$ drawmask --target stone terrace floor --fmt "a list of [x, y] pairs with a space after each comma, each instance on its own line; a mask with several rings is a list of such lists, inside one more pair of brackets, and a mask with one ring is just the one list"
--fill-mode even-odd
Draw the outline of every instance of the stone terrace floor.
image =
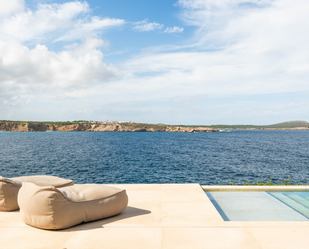
[[227, 248], [231, 249], [252, 248], [309, 248], [309, 222], [224, 222], [219, 214], [208, 198], [199, 184], [130, 184], [126, 185], [111, 185], [126, 189], [129, 197], [128, 207], [119, 215], [114, 217], [80, 225], [65, 230], [53, 231], [42, 230], [25, 225], [21, 220], [19, 212], [0, 212], [0, 249], [20, 249], [24, 248], [35, 249], [51, 248], [56, 249], [89, 249], [102, 248], [106, 249], [119, 248], [148, 249], [157, 248], [181, 248], [185, 249], [196, 248]]

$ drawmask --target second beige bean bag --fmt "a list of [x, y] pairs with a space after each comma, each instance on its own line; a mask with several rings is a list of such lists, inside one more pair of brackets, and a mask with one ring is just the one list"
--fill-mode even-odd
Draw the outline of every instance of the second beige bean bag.
[[37, 175], [33, 176], [26, 176], [11, 178], [5, 178], [0, 175], [0, 211], [11, 211], [19, 209], [18, 203], [17, 202], [17, 198], [18, 192], [21, 186], [22, 186], [22, 182], [31, 182], [37, 185], [42, 186], [54, 186], [59, 188], [72, 185], [74, 184], [72, 180], [70, 180], [53, 176], [41, 175]]
[[98, 184], [81, 184], [58, 189], [52, 186], [46, 187], [41, 187], [31, 183], [24, 182], [18, 194], [18, 202], [20, 209], [22, 220], [27, 224], [36, 227], [46, 229], [63, 229], [82, 223], [96, 220], [116, 215], [123, 211], [126, 207], [128, 203], [128, 198], [125, 190]]

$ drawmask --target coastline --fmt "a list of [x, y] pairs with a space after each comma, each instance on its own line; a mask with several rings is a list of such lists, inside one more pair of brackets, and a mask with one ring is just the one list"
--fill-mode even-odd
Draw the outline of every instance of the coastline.
[[302, 127], [235, 127], [231, 126], [227, 127], [203, 126], [182, 126], [172, 125], [154, 124], [132, 123], [106, 124], [78, 123], [44, 122], [17, 122], [11, 121], [1, 122], [0, 120], [0, 131], [5, 132], [37, 132], [60, 131], [68, 131], [109, 132], [185, 132], [189, 133], [200, 132], [217, 132], [231, 130], [309, 130], [309, 127], [306, 126]]
[[68, 124], [68, 125], [44, 123], [38, 123], [16, 122], [5, 122], [0, 124], [0, 131], [17, 132], [32, 132], [63, 131], [70, 131], [105, 132], [187, 132], [191, 133], [196, 132], [218, 132], [219, 129], [204, 127], [184, 127], [168, 125], [137, 124], [139, 125], [129, 123], [123, 124], [106, 124], [108, 125], [100, 124]]

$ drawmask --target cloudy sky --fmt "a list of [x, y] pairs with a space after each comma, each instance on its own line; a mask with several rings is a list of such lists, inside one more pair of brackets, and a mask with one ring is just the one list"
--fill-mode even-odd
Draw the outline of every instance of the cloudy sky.
[[0, 0], [0, 119], [49, 121], [86, 120], [119, 120], [155, 123], [207, 125], [212, 124], [269, 124], [292, 120], [309, 120], [309, 0], [158, 0], [154, 1], [136, 0], [67, 1], [39, 0]]

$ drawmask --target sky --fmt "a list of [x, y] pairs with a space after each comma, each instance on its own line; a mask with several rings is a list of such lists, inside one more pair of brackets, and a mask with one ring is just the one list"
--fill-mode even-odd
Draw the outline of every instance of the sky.
[[233, 124], [249, 124], [264, 125], [293, 120], [309, 121], [309, 0], [163, 0], [149, 1], [141, 0], [85, 1], [21, 0], [0, 0], [0, 120], [49, 121], [100, 120], [111, 120], [190, 125]]

